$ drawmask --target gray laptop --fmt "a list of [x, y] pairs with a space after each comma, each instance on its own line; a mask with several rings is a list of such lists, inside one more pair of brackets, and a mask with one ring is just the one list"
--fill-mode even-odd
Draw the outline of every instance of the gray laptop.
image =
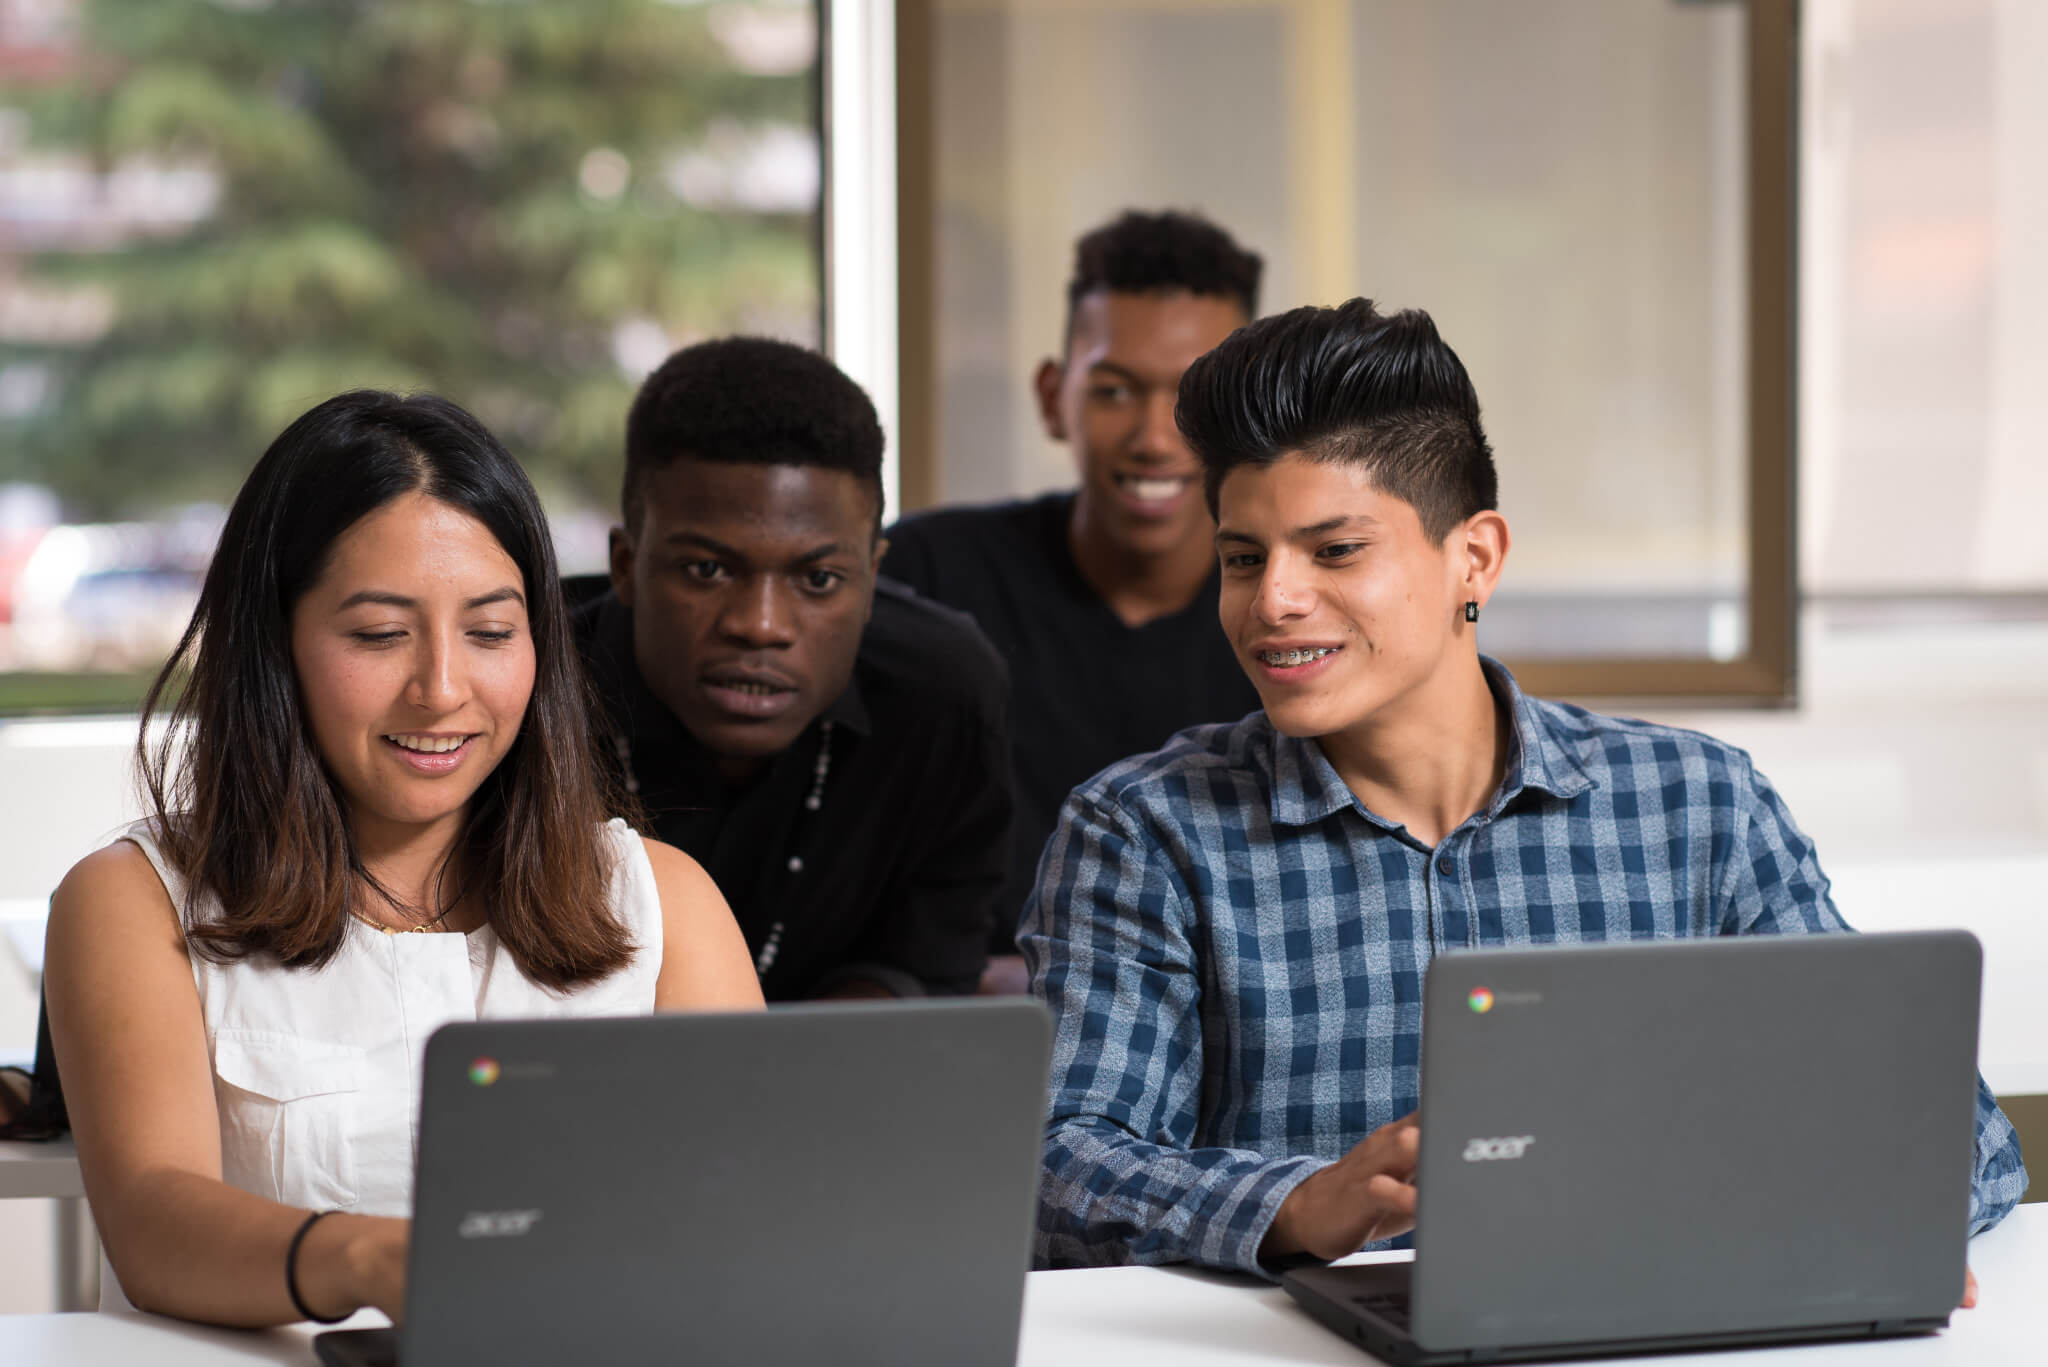
[[1412, 1264], [1304, 1269], [1286, 1274], [1286, 1289], [1320, 1321], [1384, 1359], [1403, 1364], [1505, 1361], [1931, 1331], [1945, 1324], [1962, 1291], [1974, 1134], [1980, 947], [1967, 932], [1765, 937], [1451, 953], [1431, 965], [1425, 995], [1416, 1260]]
[[415, 1203], [404, 1318], [400, 1330], [329, 1331], [315, 1343], [330, 1365], [399, 1361], [407, 1367], [526, 1362], [582, 1367], [613, 1363], [1010, 1364], [1015, 1361], [1044, 1117], [1051, 1026], [1036, 1000], [981, 1000], [777, 1008], [767, 1012], [449, 1025], [426, 1047]]

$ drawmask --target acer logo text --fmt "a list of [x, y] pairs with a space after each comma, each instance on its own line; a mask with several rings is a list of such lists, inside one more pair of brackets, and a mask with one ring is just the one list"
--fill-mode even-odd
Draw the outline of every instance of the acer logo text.
[[458, 1229], [459, 1236], [466, 1239], [508, 1237], [526, 1235], [542, 1215], [539, 1209], [474, 1212], [463, 1217]]
[[1475, 1138], [1470, 1140], [1462, 1155], [1465, 1162], [1472, 1162], [1517, 1159], [1521, 1158], [1534, 1140], [1533, 1136], [1524, 1135], [1519, 1137]]

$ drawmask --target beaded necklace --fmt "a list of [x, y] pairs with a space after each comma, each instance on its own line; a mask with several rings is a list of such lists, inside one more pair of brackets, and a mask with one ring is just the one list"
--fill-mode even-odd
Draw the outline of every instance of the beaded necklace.
[[[831, 764], [834, 721], [822, 720], [820, 746], [813, 768], [812, 783], [803, 803], [805, 811], [814, 813], [820, 810]], [[765, 977], [778, 955], [786, 924], [779, 920], [773, 922], [755, 961], [757, 978]], [[613, 738], [614, 750], [620, 762], [628, 794], [638, 796], [639, 785], [633, 770], [630, 740], [622, 731], [615, 731]], [[802, 856], [791, 854], [785, 867], [792, 874], [800, 874], [803, 868]]]

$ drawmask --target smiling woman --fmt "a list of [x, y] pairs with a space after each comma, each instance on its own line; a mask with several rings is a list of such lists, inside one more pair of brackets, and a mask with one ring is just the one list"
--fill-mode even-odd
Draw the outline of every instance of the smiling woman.
[[[321, 966], [341, 949], [350, 913], [399, 924], [449, 910], [450, 877], [464, 877], [493, 900], [492, 925], [526, 975], [557, 988], [606, 974], [625, 962], [631, 942], [605, 908], [604, 802], [595, 787], [564, 611], [548, 592], [557, 572], [543, 514], [523, 472], [471, 416], [444, 400], [361, 391], [329, 400], [288, 427], [252, 473], [231, 513], [192, 622], [162, 679], [189, 665], [192, 676], [172, 715], [192, 725], [191, 747], [175, 752], [170, 728], [142, 761], [166, 856], [187, 878], [220, 894], [222, 915], [191, 932], [204, 953], [227, 961], [268, 950], [289, 966]], [[439, 855], [398, 877], [418, 887], [399, 892], [383, 870], [431, 848]], [[461, 738], [454, 762], [416, 753]], [[529, 745], [513, 748], [530, 720]]]
[[234, 504], [190, 624], [145, 707], [143, 733], [173, 680], [188, 674], [156, 743], [139, 749], [152, 815], [71, 870], [52, 903], [45, 965], [50, 1019], [88, 1194], [117, 1278], [108, 1298], [191, 1319], [250, 1325], [345, 1315], [364, 1305], [401, 1313], [421, 1054], [436, 1025], [488, 1017], [633, 1014], [664, 1007], [751, 1005], [761, 1000], [743, 942], [720, 894], [694, 862], [611, 819], [590, 757], [584, 692], [545, 519], [531, 485], [503, 447], [469, 414], [442, 399], [357, 391], [326, 402], [292, 423], [259, 461]]
[[[358, 849], [401, 847], [421, 830], [444, 829], [442, 843], [451, 844], [474, 792], [514, 745], [535, 680], [535, 655], [519, 567], [477, 518], [424, 492], [403, 495], [361, 519], [334, 543], [321, 576], [299, 601], [291, 621], [292, 655], [316, 745], [342, 793]], [[381, 925], [411, 913], [386, 890], [382, 908], [351, 909]], [[439, 898], [418, 913], [440, 921], [456, 910], [454, 900]], [[417, 592], [397, 592], [373, 586], [395, 582]]]

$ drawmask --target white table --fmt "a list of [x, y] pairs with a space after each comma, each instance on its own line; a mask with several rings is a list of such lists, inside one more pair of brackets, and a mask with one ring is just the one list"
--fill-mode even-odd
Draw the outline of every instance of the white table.
[[74, 1144], [69, 1135], [49, 1142], [20, 1142], [0, 1141], [0, 1199], [49, 1198], [81, 1198], [84, 1194]]
[[[1312, 1320], [1275, 1286], [1182, 1269], [1121, 1268], [1031, 1274], [1018, 1367], [1062, 1367], [1076, 1363], [1102, 1363], [1114, 1367], [1211, 1367], [1218, 1364], [1281, 1363], [1304, 1367], [1362, 1367], [1375, 1359]], [[1956, 1312], [1947, 1331], [1936, 1336], [1604, 1361], [1649, 1361], [1679, 1367], [1701, 1362], [1739, 1362], [1744, 1367], [1975, 1367], [2048, 1363], [2048, 1205], [2021, 1206], [1997, 1228], [1971, 1242], [1971, 1263], [1981, 1286], [1980, 1308]], [[6, 1356], [5, 1321], [0, 1319], [0, 1356]]]
[[[1372, 1359], [1307, 1318], [1279, 1289], [1246, 1279], [1173, 1269], [1124, 1268], [1030, 1274], [1018, 1367], [1070, 1367], [1077, 1363], [1104, 1363], [1116, 1367], [1202, 1367], [1206, 1364], [1282, 1363], [1305, 1367], [1361, 1367]], [[1815, 1345], [1643, 1360], [1683, 1364], [1726, 1360], [1752, 1367], [1996, 1367], [2048, 1360], [2048, 1206], [2029, 1206], [1972, 1244], [1971, 1257], [1983, 1291], [1981, 1308], [1957, 1312], [1947, 1332], [1931, 1337]], [[85, 1314], [0, 1317], [0, 1361], [16, 1367], [101, 1367], [145, 1361], [159, 1367], [226, 1367], [230, 1364], [308, 1364], [310, 1325], [258, 1333], [203, 1328], [149, 1316]], [[365, 1314], [356, 1323], [380, 1322]]]
[[69, 1136], [47, 1142], [0, 1142], [0, 1199], [53, 1198], [53, 1264], [57, 1304], [64, 1310], [90, 1310], [97, 1303], [99, 1246], [84, 1192], [73, 1141]]

